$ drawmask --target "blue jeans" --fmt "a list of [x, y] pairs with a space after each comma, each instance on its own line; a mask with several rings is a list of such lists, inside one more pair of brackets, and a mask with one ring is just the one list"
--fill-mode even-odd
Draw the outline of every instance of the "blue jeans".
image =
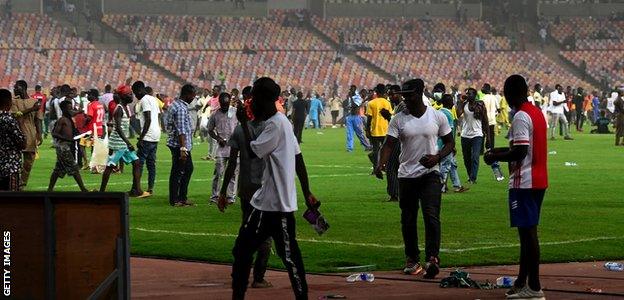
[[146, 165], [148, 172], [148, 190], [153, 191], [156, 174], [156, 157], [158, 142], [151, 142], [143, 141], [139, 143], [138, 152], [138, 158], [139, 156], [141, 176], [143, 172], [143, 166]]
[[466, 138], [462, 137], [461, 140], [463, 158], [465, 167], [470, 181], [476, 182], [479, 167], [479, 163], [480, 155], [483, 145], [483, 137]]
[[449, 174], [454, 188], [458, 188], [461, 187], [461, 182], [458, 173], [457, 168], [457, 164], [455, 156], [452, 152], [441, 160], [440, 165], [441, 179], [444, 186], [446, 181]]
[[347, 140], [346, 145], [347, 151], [353, 151], [353, 143], [354, 145], [353, 134], [355, 133], [359, 140], [362, 146], [366, 148], [372, 148], [369, 142], [366, 138], [364, 134], [362, 129], [363, 125], [361, 116], [355, 115], [350, 115], [345, 118], [346, 124], [346, 128]]

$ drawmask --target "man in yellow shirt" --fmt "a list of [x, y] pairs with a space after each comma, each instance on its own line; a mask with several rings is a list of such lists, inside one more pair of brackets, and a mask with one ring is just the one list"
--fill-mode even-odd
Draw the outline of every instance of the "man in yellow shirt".
[[370, 138], [373, 150], [369, 155], [369, 158], [375, 168], [377, 164], [379, 149], [380, 149], [388, 130], [389, 120], [393, 112], [392, 106], [386, 97], [386, 88], [384, 84], [379, 84], [374, 88], [373, 100], [369, 101], [366, 107], [367, 122], [366, 127], [367, 134]]

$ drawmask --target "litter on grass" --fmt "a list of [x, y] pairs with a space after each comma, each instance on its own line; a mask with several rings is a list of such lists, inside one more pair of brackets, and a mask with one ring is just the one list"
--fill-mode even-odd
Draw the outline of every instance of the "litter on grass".
[[571, 167], [575, 167], [578, 166], [577, 163], [573, 162], [565, 162], [565, 166]]

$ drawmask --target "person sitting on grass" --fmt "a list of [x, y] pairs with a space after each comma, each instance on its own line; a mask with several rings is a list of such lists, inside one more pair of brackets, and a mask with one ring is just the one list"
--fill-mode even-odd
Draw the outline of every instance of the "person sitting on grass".
[[110, 176], [113, 171], [114, 167], [122, 163], [132, 163], [133, 167], [133, 182], [132, 187], [129, 193], [131, 197], [145, 198], [151, 196], [151, 194], [142, 190], [140, 181], [141, 175], [140, 162], [134, 147], [127, 137], [129, 136], [130, 120], [128, 106], [132, 101], [132, 92], [129, 86], [123, 85], [117, 88], [116, 93], [119, 96], [120, 102], [116, 107], [113, 114], [113, 120], [114, 128], [111, 133], [109, 139], [109, 156], [106, 168], [103, 175], [100, 192], [105, 192]]
[[606, 111], [602, 110], [600, 112], [600, 116], [595, 122], [596, 129], [592, 129], [591, 132], [593, 134], [597, 134], [595, 133], [602, 134], [610, 134], [612, 133], [609, 128], [611, 121], [610, 119], [606, 117]]
[[58, 179], [59, 178], [63, 178], [67, 175], [73, 176], [81, 191], [83, 192], [87, 192], [80, 174], [78, 165], [75, 159], [75, 152], [76, 150], [74, 137], [78, 132], [72, 119], [71, 109], [72, 103], [69, 101], [64, 101], [59, 104], [62, 112], [62, 117], [58, 119], [52, 132], [52, 136], [55, 140], [56, 144], [56, 153], [57, 159], [55, 167], [51, 175], [48, 190], [48, 192], [52, 192]]

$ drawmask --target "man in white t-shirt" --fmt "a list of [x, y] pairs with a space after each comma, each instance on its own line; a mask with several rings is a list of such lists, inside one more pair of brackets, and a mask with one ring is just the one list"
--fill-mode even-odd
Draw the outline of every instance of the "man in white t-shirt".
[[[440, 226], [441, 180], [439, 169], [439, 164], [442, 159], [451, 153], [454, 147], [454, 141], [450, 126], [444, 114], [425, 104], [422, 97], [425, 83], [420, 79], [413, 79], [403, 83], [399, 93], [403, 94], [407, 109], [397, 114], [391, 119], [388, 131], [375, 172], [377, 174], [386, 169], [386, 165], [396, 144], [400, 142], [401, 146], [400, 163], [398, 172], [399, 182], [399, 203], [401, 210], [402, 233], [405, 247], [406, 263], [403, 273], [417, 275], [425, 271], [424, 278], [434, 278], [439, 272]], [[420, 264], [420, 250], [418, 249], [417, 218], [419, 207], [421, 205], [425, 227], [425, 243], [426, 261], [424, 269]], [[441, 137], [444, 145], [438, 152], [438, 137]]]
[[551, 122], [549, 127], [550, 135], [550, 140], [555, 140], [555, 133], [557, 128], [559, 128], [559, 123], [562, 126], [565, 140], [572, 140], [569, 134], [568, 120], [565, 115], [566, 105], [567, 107], [566, 101], [567, 102], [565, 94], [563, 92], [563, 87], [558, 84], [555, 87], [556, 90], [550, 93], [549, 99], [550, 101]]
[[153, 195], [156, 173], [156, 157], [158, 142], [160, 141], [161, 131], [159, 121], [158, 123], [160, 110], [158, 100], [154, 97], [147, 94], [145, 88], [145, 84], [141, 81], [136, 81], [132, 86], [132, 90], [135, 96], [139, 101], [137, 108], [136, 115], [140, 122], [142, 130], [138, 138], [137, 149], [140, 165], [140, 170], [142, 174], [144, 164], [148, 171], [148, 187], [147, 192]]
[[[296, 299], [307, 299], [308, 290], [303, 262], [296, 238], [295, 221], [294, 212], [298, 210], [295, 180], [295, 173], [299, 178], [307, 207], [317, 208], [320, 204], [309, 190], [308, 176], [300, 149], [291, 124], [285, 115], [277, 111], [275, 103], [280, 95], [281, 89], [271, 78], [263, 77], [255, 81], [252, 90], [252, 111], [255, 118], [265, 122], [265, 128], [256, 139], [252, 141], [248, 126], [242, 123], [244, 135], [250, 155], [261, 158], [264, 164], [261, 188], [254, 195], [251, 201], [253, 209], [241, 227], [233, 250], [234, 260], [232, 274], [233, 299], [244, 299], [252, 264], [253, 255], [261, 244], [270, 236], [275, 241], [276, 251], [282, 260], [288, 271], [291, 283]], [[224, 206], [220, 204], [219, 209], [223, 210]], [[244, 118], [238, 118], [245, 124]]]
[[485, 144], [489, 145], [493, 144], [489, 140], [489, 123], [485, 106], [482, 101], [476, 101], [477, 91], [473, 88], [468, 88], [465, 92], [465, 97], [456, 105], [458, 118], [463, 117], [463, 121], [461, 135], [461, 142], [463, 158], [470, 184], [476, 184], [478, 173], [480, 156], [483, 145], [483, 139], [486, 139]]

